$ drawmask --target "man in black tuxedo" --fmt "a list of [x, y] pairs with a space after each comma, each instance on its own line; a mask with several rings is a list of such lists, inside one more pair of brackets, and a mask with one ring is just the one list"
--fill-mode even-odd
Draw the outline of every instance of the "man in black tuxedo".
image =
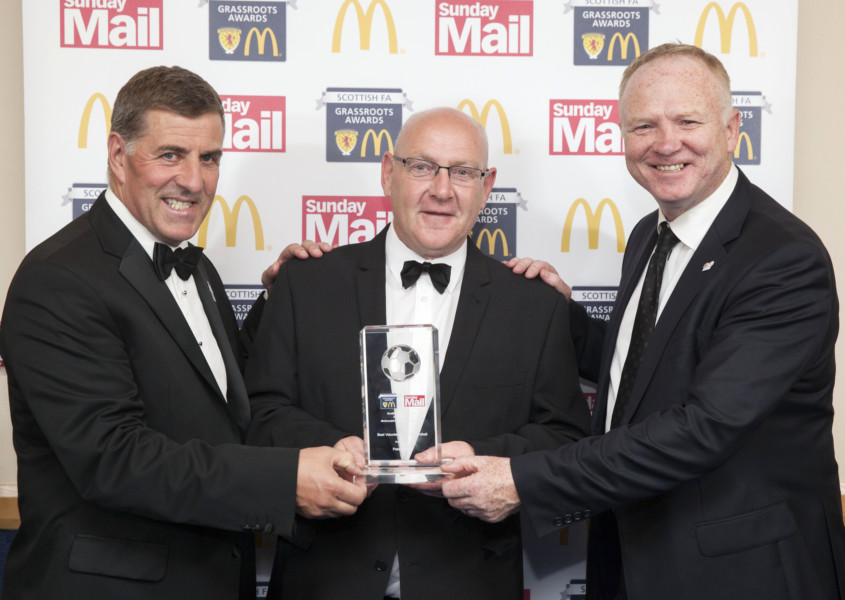
[[[440, 340], [443, 456], [453, 458], [477, 453], [510, 456], [554, 448], [585, 435], [589, 411], [580, 390], [565, 299], [549, 287], [517, 276], [468, 242], [468, 235], [492, 188], [497, 170], [488, 167], [485, 130], [467, 115], [453, 109], [437, 109], [415, 114], [406, 122], [396, 142], [395, 154], [387, 152], [382, 159], [382, 188], [392, 202], [393, 223], [370, 242], [337, 248], [321, 260], [286, 263], [281, 269], [266, 306], [245, 377], [254, 415], [248, 441], [264, 445], [328, 445], [353, 451], [364, 462], [359, 331], [366, 325], [434, 323]], [[472, 519], [449, 507], [435, 482], [416, 487], [379, 485], [353, 516], [313, 523], [314, 538], [297, 544], [280, 540], [268, 598], [351, 599], [522, 598], [522, 552], [518, 516], [493, 525]], [[413, 282], [408, 277], [407, 264], [414, 262], [432, 265]], [[423, 463], [435, 458], [432, 448], [416, 456]]]
[[155, 67], [136, 74], [117, 94], [108, 142], [109, 187], [86, 213], [28, 253], [10, 286], [0, 329], [0, 351], [6, 363], [18, 473], [21, 523], [6, 560], [3, 594], [6, 599], [180, 599], [192, 597], [226, 600], [255, 597], [253, 532], [295, 536], [295, 514], [316, 517], [352, 514], [367, 492], [339, 476], [357, 473], [354, 455], [330, 448], [292, 449], [242, 446], [251, 415], [240, 370], [246, 356], [223, 285], [211, 262], [184, 241], [195, 235], [214, 198], [223, 141], [223, 108], [216, 92], [199, 76], [178, 67]]
[[[467, 476], [444, 484], [443, 491], [454, 507], [493, 522], [522, 508], [540, 535], [571, 522], [573, 515], [591, 513], [586, 594], [593, 599], [669, 600], [845, 598], [845, 536], [832, 434], [835, 341], [838, 329], [838, 304], [831, 261], [820, 240], [807, 226], [752, 183], [732, 163], [741, 117], [732, 107], [729, 77], [718, 59], [693, 46], [666, 44], [648, 51], [626, 68], [620, 88], [620, 111], [627, 166], [634, 179], [654, 196], [660, 209], [641, 220], [629, 238], [616, 302], [610, 323], [589, 319], [583, 308], [571, 302], [571, 325], [582, 375], [599, 384], [592, 433], [597, 435], [557, 450], [506, 459], [475, 457], [444, 467]], [[540, 268], [547, 283], [564, 285], [552, 270]]]

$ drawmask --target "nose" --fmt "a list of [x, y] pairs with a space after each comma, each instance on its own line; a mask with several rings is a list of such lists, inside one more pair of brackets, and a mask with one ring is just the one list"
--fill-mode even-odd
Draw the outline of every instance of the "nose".
[[430, 186], [430, 190], [432, 195], [443, 201], [448, 200], [452, 195], [452, 185], [449, 176], [448, 168], [441, 167], [435, 176], [431, 181]]
[[655, 151], [666, 156], [679, 150], [681, 146], [681, 137], [672, 124], [663, 124], [657, 128], [657, 133], [654, 145]]
[[195, 193], [203, 189], [202, 166], [198, 160], [194, 159], [186, 159], [183, 162], [180, 170], [176, 178], [176, 183], [191, 193]]

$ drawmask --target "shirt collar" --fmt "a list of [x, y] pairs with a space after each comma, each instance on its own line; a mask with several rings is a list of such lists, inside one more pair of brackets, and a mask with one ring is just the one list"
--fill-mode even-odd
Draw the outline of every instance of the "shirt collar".
[[[671, 222], [671, 230], [685, 246], [695, 250], [730, 197], [736, 185], [738, 178], [738, 170], [735, 165], [731, 164], [730, 170], [721, 184], [709, 197], [680, 215]], [[657, 225], [658, 231], [661, 223], [667, 220], [661, 209], [659, 212]]]
[[[105, 198], [111, 208], [135, 238], [141, 245], [152, 260], [155, 243], [160, 242], [149, 230], [134, 217], [126, 206], [116, 195], [110, 187], [106, 191]], [[187, 247], [189, 243], [185, 240], [180, 243], [177, 247]]]
[[[405, 261], [412, 260], [420, 262], [426, 262], [424, 258], [411, 250], [399, 239], [392, 226], [388, 226], [385, 244], [385, 254], [388, 271], [401, 288], [401, 272]], [[467, 241], [464, 242], [457, 250], [450, 254], [427, 262], [448, 264], [451, 268], [450, 282], [447, 289], [451, 294], [461, 281], [466, 262], [467, 246]]]

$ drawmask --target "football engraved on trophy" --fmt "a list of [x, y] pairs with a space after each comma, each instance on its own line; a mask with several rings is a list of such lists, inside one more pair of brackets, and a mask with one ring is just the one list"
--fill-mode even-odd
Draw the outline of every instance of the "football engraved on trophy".
[[381, 365], [384, 373], [393, 380], [399, 382], [409, 379], [418, 373], [420, 369], [420, 358], [418, 353], [412, 348], [406, 345], [397, 345], [389, 348], [382, 357]]
[[[416, 483], [433, 480], [447, 475], [441, 471], [439, 395], [439, 373], [437, 329], [430, 325], [403, 325], [399, 326], [367, 326], [360, 333], [365, 453], [366, 465], [364, 479], [369, 482], [392, 483]], [[432, 447], [436, 448], [436, 461], [420, 465], [413, 457]]]

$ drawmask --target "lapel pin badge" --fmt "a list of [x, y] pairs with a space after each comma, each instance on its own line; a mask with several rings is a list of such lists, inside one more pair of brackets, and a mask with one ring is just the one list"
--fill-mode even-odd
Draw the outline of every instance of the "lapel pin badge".
[[216, 305], [216, 300], [213, 289], [212, 288], [210, 284], [210, 282], [206, 281], [207, 285], [213, 301]]
[[714, 265], [715, 261], [709, 261], [704, 264], [702, 268], [702, 272], [707, 271], [709, 271], [712, 267]]

